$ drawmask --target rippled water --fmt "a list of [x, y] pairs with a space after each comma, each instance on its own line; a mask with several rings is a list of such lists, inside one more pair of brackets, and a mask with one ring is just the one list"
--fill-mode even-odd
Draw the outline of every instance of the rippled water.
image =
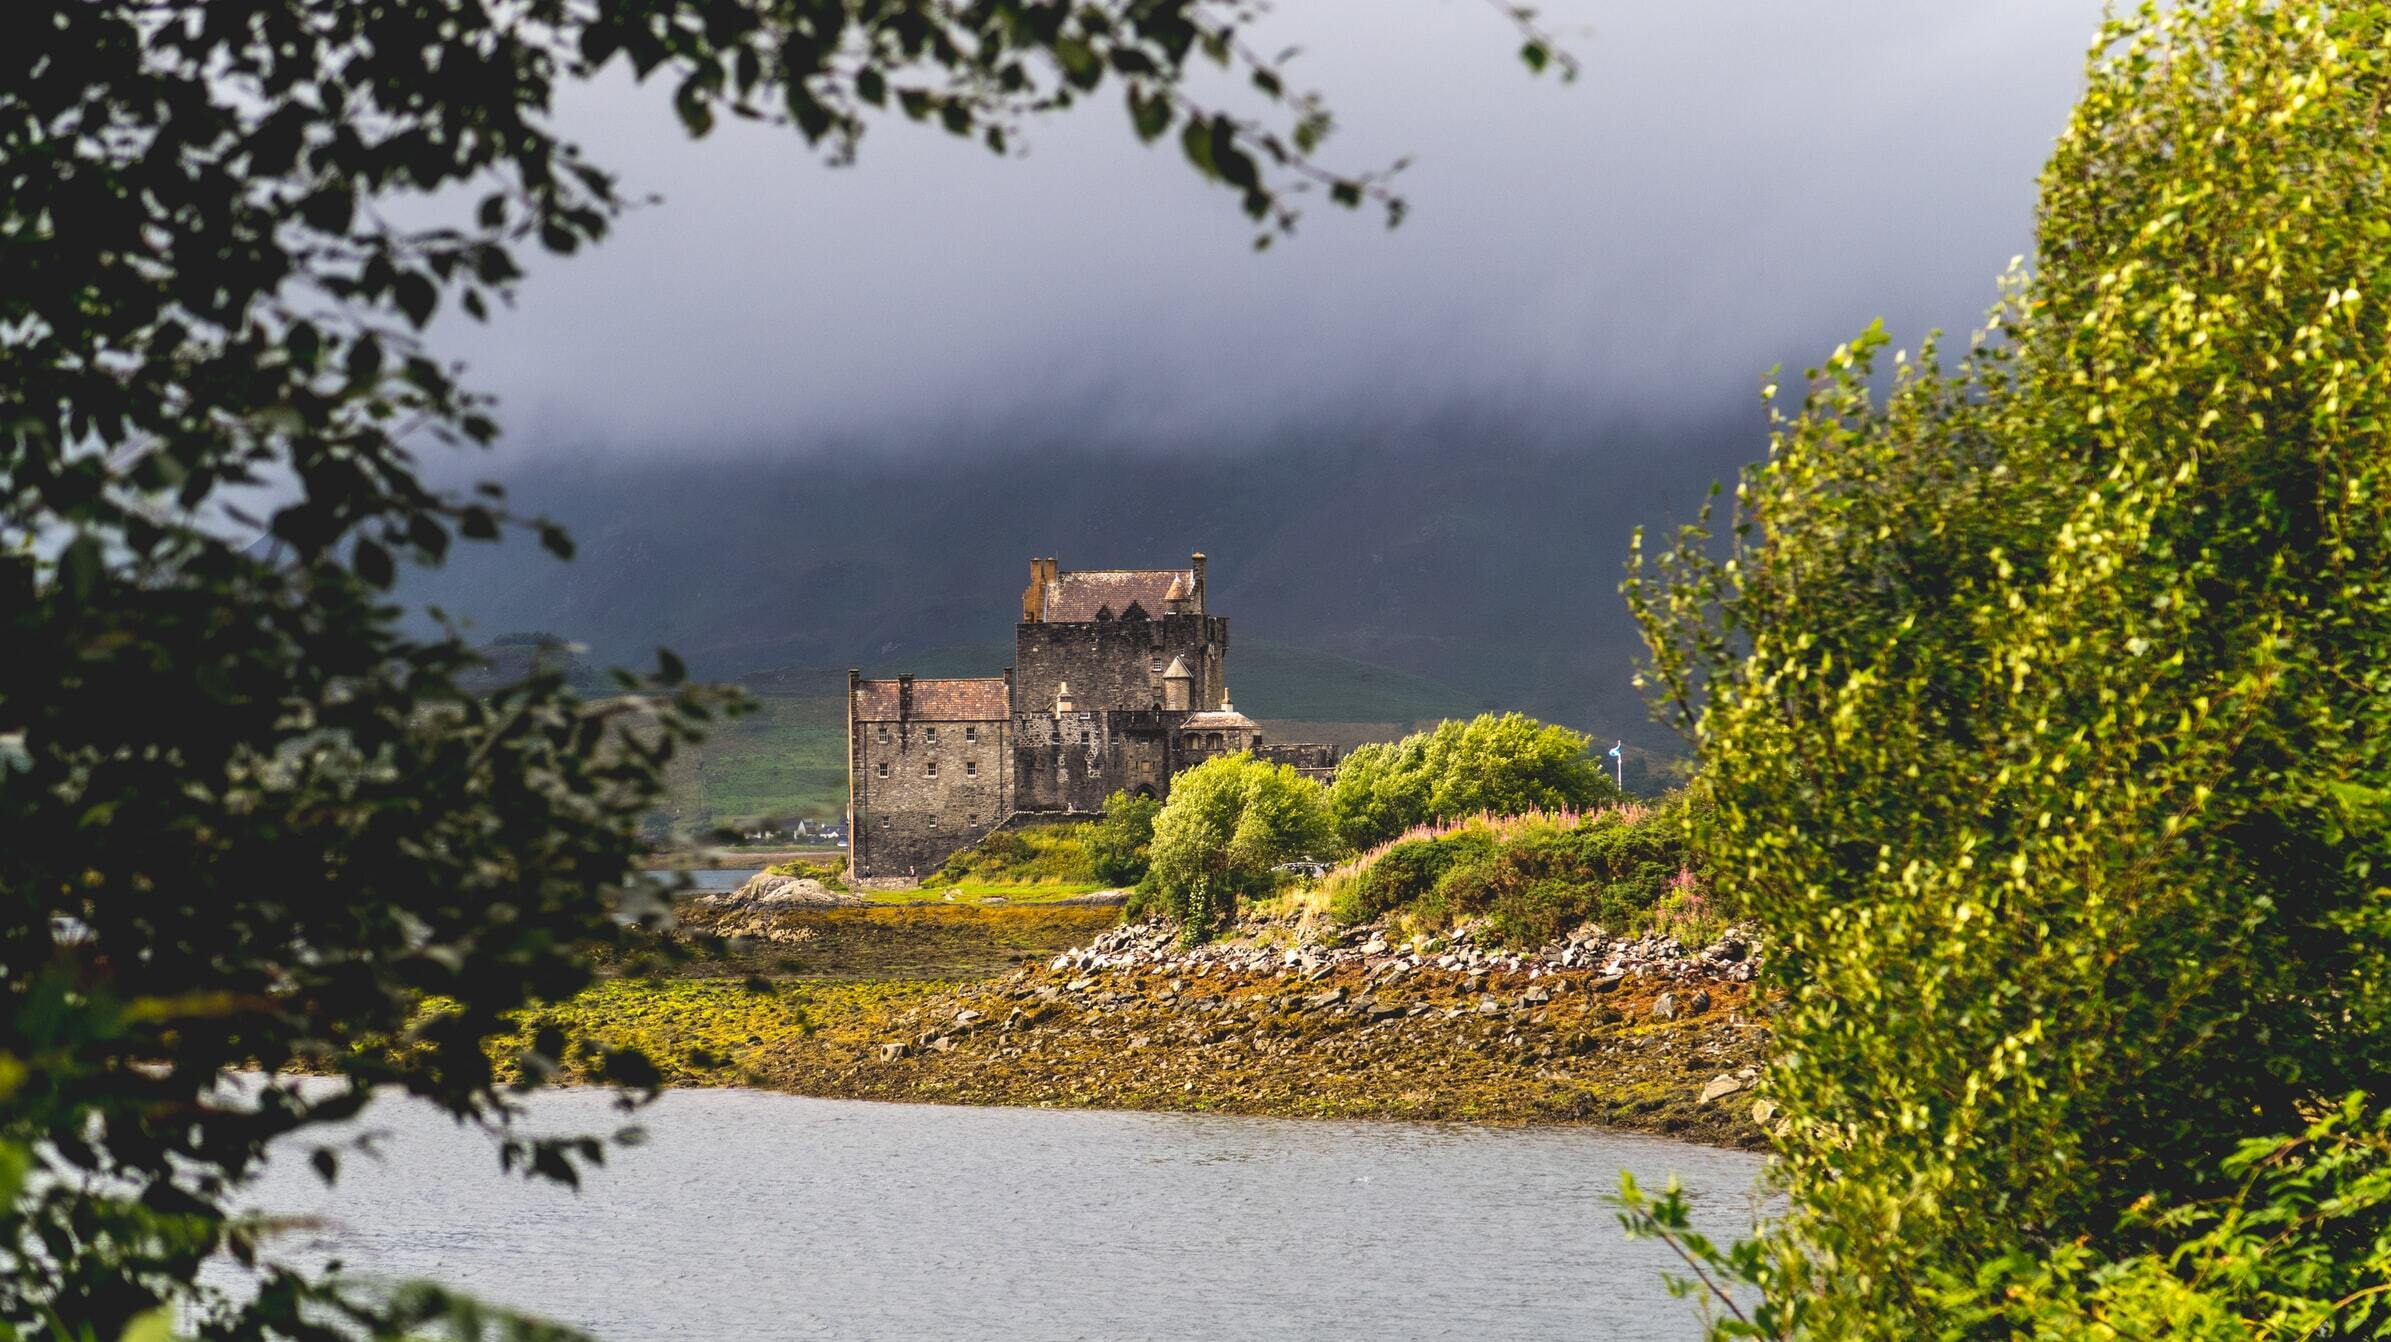
[[[1699, 1335], [1690, 1306], [1665, 1295], [1660, 1246], [1627, 1243], [1601, 1200], [1623, 1166], [1655, 1181], [1676, 1170], [1695, 1188], [1706, 1228], [1730, 1233], [1750, 1223], [1757, 1161], [1748, 1155], [1594, 1132], [867, 1104], [742, 1091], [671, 1092], [642, 1116], [649, 1144], [617, 1153], [580, 1193], [500, 1177], [488, 1141], [417, 1104], [378, 1101], [361, 1125], [385, 1133], [382, 1162], [350, 1159], [336, 1190], [322, 1188], [298, 1151], [272, 1165], [255, 1205], [327, 1218], [310, 1239], [278, 1241], [286, 1259], [332, 1253], [374, 1275], [430, 1277], [618, 1339], [1238, 1339], [1242, 1338], [1685, 1339]], [[601, 1092], [542, 1095], [533, 1127], [543, 1131], [608, 1131], [620, 1121]]]

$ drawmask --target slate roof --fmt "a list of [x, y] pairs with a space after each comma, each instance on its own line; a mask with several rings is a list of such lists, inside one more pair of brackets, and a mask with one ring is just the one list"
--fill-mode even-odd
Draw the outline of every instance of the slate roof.
[[[1011, 716], [1006, 684], [1002, 677], [973, 678], [915, 679], [912, 687], [911, 719], [932, 721], [999, 721]], [[900, 717], [901, 685], [896, 679], [861, 680], [856, 687], [854, 713], [859, 720], [896, 720]]]
[[1142, 607], [1147, 618], [1159, 618], [1168, 613], [1167, 602], [1174, 584], [1186, 592], [1193, 592], [1192, 570], [1168, 570], [1097, 570], [1061, 572], [1047, 584], [1044, 620], [1051, 622], [1081, 622], [1097, 620], [1099, 610], [1109, 609], [1115, 619], [1122, 618], [1133, 601]]
[[1259, 725], [1244, 714], [1233, 711], [1206, 711], [1194, 713], [1182, 721], [1182, 729], [1256, 729]]

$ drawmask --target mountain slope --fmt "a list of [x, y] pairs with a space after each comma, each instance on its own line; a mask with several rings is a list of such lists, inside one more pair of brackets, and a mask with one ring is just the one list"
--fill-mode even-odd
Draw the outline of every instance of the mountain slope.
[[1231, 684], [1241, 708], [1275, 718], [1404, 721], [1497, 705], [1659, 745], [1629, 681], [1635, 637], [1615, 587], [1632, 525], [1666, 518], [1671, 494], [1657, 477], [1632, 482], [1584, 455], [1439, 442], [1154, 455], [1083, 448], [1028, 448], [952, 461], [930, 456], [789, 457], [730, 464], [619, 463], [522, 473], [510, 482], [517, 505], [567, 522], [580, 545], [575, 563], [555, 564], [525, 545], [464, 548], [446, 569], [420, 576], [405, 594], [471, 617], [481, 630], [546, 629], [587, 643], [597, 658], [636, 662], [666, 644], [701, 674], [786, 685], [854, 664], [874, 673], [993, 673], [1003, 665], [1030, 555], [1057, 554], [1066, 568], [1173, 563], [1195, 549], [1209, 553], [1211, 608], [1232, 618]]

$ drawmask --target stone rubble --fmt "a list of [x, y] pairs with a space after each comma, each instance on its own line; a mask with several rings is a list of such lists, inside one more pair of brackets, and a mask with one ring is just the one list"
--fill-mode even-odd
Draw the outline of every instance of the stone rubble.
[[[1612, 938], [1601, 927], [1588, 925], [1538, 950], [1524, 953], [1481, 944], [1477, 930], [1465, 925], [1446, 938], [1394, 947], [1385, 929], [1370, 924], [1347, 933], [1334, 945], [1312, 944], [1278, 947], [1231, 940], [1181, 948], [1174, 928], [1161, 922], [1129, 923], [1101, 934], [1086, 946], [1057, 955], [1047, 967], [1056, 974], [1163, 968], [1197, 977], [1221, 971], [1249, 977], [1268, 974], [1313, 981], [1357, 965], [1369, 981], [1389, 981], [1427, 968], [1482, 981], [1486, 974], [1529, 974], [1532, 978], [1563, 970], [1596, 969], [1595, 991], [1605, 991], [1628, 979], [1749, 983], [1757, 977], [1760, 962], [1750, 933], [1731, 927], [1716, 943], [1692, 952], [1673, 937]], [[1708, 993], [1697, 990], [1677, 1005], [1692, 1015], [1708, 1009]]]
[[1207, 1108], [1232, 1111], [1583, 1119], [1739, 1145], [1764, 1140], [1776, 1112], [1754, 1106], [1767, 1034], [1751, 985], [1761, 961], [1750, 935], [1737, 928], [1695, 951], [1668, 937], [1615, 938], [1592, 926], [1532, 952], [1499, 948], [1467, 926], [1440, 940], [1398, 942], [1385, 927], [1361, 927], [1330, 940], [1286, 944], [1286, 925], [1244, 925], [1238, 939], [1182, 948], [1173, 926], [1145, 923], [1106, 929], [1086, 944], [1004, 978], [960, 987], [888, 1022], [897, 1035], [876, 1034], [846, 1092], [870, 1097]]

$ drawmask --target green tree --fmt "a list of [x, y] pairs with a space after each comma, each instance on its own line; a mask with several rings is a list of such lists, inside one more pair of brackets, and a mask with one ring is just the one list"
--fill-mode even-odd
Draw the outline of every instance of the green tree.
[[[947, 3], [943, 0], [519, 0], [86, 0], [0, 6], [0, 806], [0, 1334], [113, 1338], [166, 1301], [206, 1337], [322, 1336], [322, 1320], [410, 1335], [449, 1316], [438, 1291], [377, 1292], [338, 1274], [260, 1267], [264, 1288], [241, 1299], [201, 1290], [196, 1269], [220, 1250], [252, 1263], [257, 1233], [229, 1210], [266, 1146], [355, 1113], [376, 1086], [421, 1097], [498, 1134], [505, 1165], [565, 1181], [603, 1153], [598, 1141], [526, 1138], [483, 1047], [526, 1002], [568, 996], [590, 980], [588, 945], [620, 936], [608, 912], [632, 893], [637, 817], [658, 799], [658, 769], [722, 704], [684, 685], [671, 657], [613, 701], [584, 702], [546, 665], [487, 693], [463, 682], [480, 660], [454, 633], [412, 634], [389, 597], [399, 569], [515, 527], [568, 556], [564, 532], [509, 513], [497, 488], [441, 493], [419, 478], [418, 452], [495, 439], [493, 411], [425, 341], [443, 311], [483, 320], [509, 295], [526, 248], [566, 255], [601, 238], [623, 202], [613, 178], [555, 134], [558, 89], [617, 68], [666, 84], [691, 135], [727, 116], [783, 122], [838, 159], [880, 118], [929, 123], [1006, 153], [1024, 122], [1104, 94], [1121, 98], [1136, 136], [1165, 136], [1272, 238], [1291, 228], [1308, 190], [1346, 206], [1402, 207], [1381, 175], [1330, 171], [1313, 160], [1328, 113], [1240, 40], [1246, 7], [1223, 0]], [[307, 1063], [332, 1079], [232, 1096], [218, 1086], [228, 1070]], [[534, 1082], [580, 1044], [545, 1030], [520, 1064]], [[616, 1054], [603, 1070], [636, 1090], [656, 1077], [644, 1059]], [[1229, 71], [1214, 102], [1188, 87], [1200, 61]], [[341, 1154], [316, 1138], [316, 1168], [333, 1179]]]
[[1341, 763], [1331, 787], [1331, 804], [1339, 839], [1349, 849], [1367, 849], [1418, 825], [1477, 814], [1514, 815], [1529, 811], [1577, 809], [1623, 798], [1598, 761], [1588, 757], [1586, 735], [1514, 712], [1447, 721], [1393, 743], [1360, 746]]
[[1111, 794], [1106, 800], [1103, 818], [1093, 826], [1088, 843], [1089, 858], [1095, 879], [1117, 885], [1134, 885], [1144, 879], [1150, 866], [1150, 848], [1161, 803], [1149, 794], [1122, 791]]
[[1203, 939], [1233, 918], [1239, 900], [1267, 890], [1277, 864], [1322, 852], [1334, 838], [1323, 788], [1286, 765], [1266, 764], [1241, 753], [1210, 760], [1174, 778], [1168, 800], [1154, 820], [1151, 848], [1152, 886], [1163, 911], [1180, 920], [1190, 940]]
[[2391, 152], [2377, 124], [2391, 88], [2391, 8], [2208, 0], [2143, 11], [2103, 30], [2082, 100], [2042, 179], [2035, 261], [1964, 364], [1903, 360], [1886, 398], [1870, 392], [1880, 330], [1836, 352], [1740, 487], [1725, 536], [1698, 529], [1633, 573], [1627, 588], [1652, 646], [1649, 682], [1694, 736], [1712, 809], [1700, 834], [1721, 885], [1760, 917], [1785, 1005], [1766, 1094], [1787, 1118], [1777, 1170], [1789, 1214], [1757, 1244], [1709, 1263], [1763, 1286], [1751, 1332], [1798, 1337], [2373, 1337], [2391, 1330], [2391, 1177], [2380, 1087], [2391, 1072], [2391, 829], [2382, 800], [2391, 730], [2391, 340]]

